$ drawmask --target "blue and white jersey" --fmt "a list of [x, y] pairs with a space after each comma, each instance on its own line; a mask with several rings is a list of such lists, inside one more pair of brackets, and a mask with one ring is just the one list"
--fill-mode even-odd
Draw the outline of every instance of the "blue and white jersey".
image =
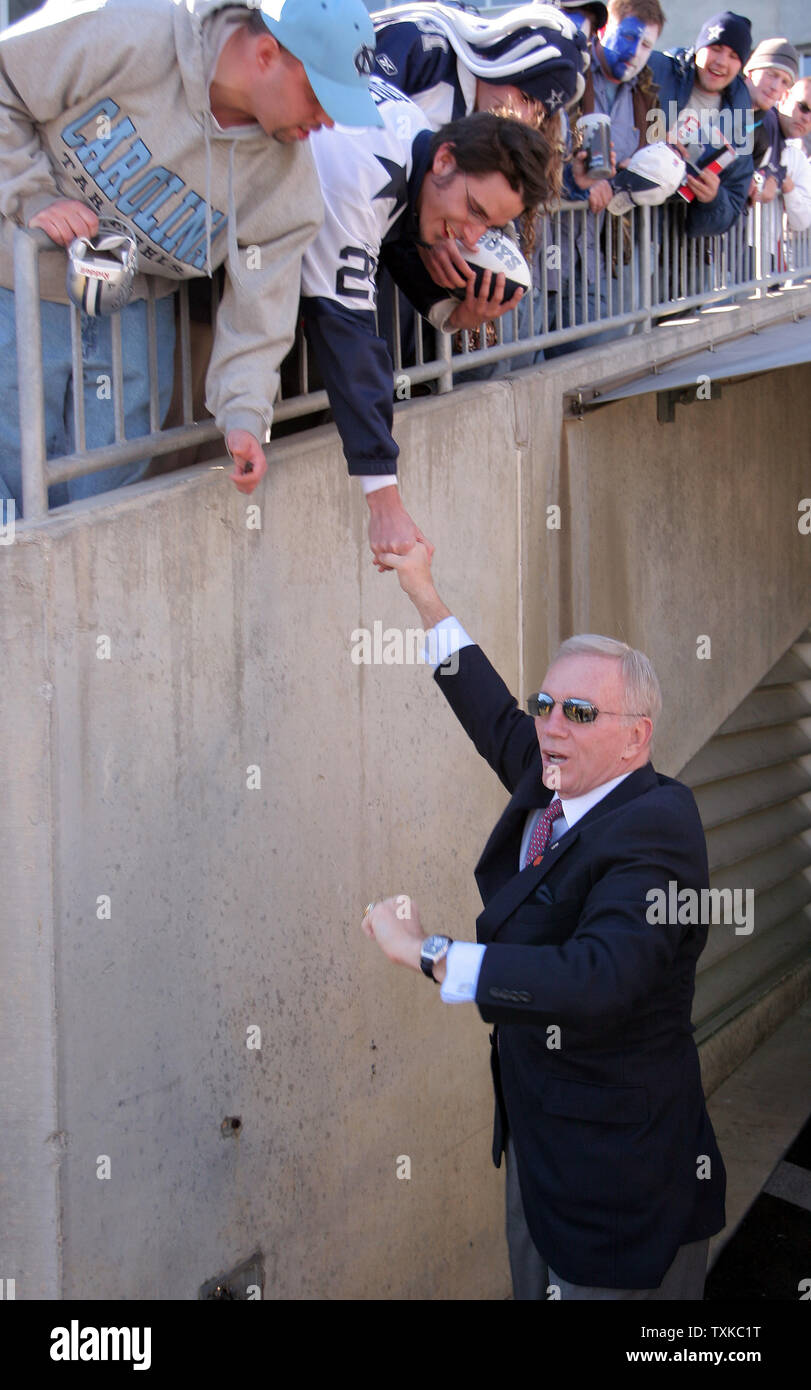
[[418, 233], [416, 202], [430, 163], [431, 129], [425, 117], [410, 99], [382, 79], [372, 75], [369, 88], [385, 124], [380, 128], [335, 127], [310, 137], [321, 184], [326, 213], [323, 225], [303, 260], [301, 311], [307, 336], [323, 378], [351, 474], [394, 476], [398, 450], [392, 435], [393, 366], [387, 345], [377, 332], [375, 313], [377, 298], [376, 276], [381, 259], [416, 309], [423, 314], [448, 295], [431, 280], [420, 259], [415, 244]]
[[427, 116], [435, 130], [450, 121], [471, 113], [476, 107], [476, 78], [457, 55], [434, 19], [387, 22], [385, 13], [375, 17], [376, 39], [376, 67], [386, 78], [409, 94]]
[[414, 167], [414, 139], [422, 130], [430, 130], [429, 122], [417, 106], [398, 89], [372, 75], [369, 88], [384, 122], [383, 128], [337, 126], [311, 136], [310, 143], [319, 177], [325, 206], [324, 224], [304, 256], [302, 271], [302, 296], [331, 299], [351, 310], [376, 310], [376, 273], [383, 244], [397, 236], [402, 223], [412, 209], [408, 186]]

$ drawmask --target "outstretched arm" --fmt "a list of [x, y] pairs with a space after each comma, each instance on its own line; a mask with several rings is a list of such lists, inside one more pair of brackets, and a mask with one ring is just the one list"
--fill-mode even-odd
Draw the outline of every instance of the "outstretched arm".
[[[386, 343], [375, 333], [374, 316], [369, 310], [351, 310], [327, 297], [305, 297], [300, 301], [305, 330], [325, 385], [351, 476], [395, 478], [398, 449], [392, 434], [393, 416], [393, 368]], [[388, 568], [379, 560], [383, 551], [407, 552], [417, 538], [425, 539], [403, 506], [396, 481], [366, 496], [370, 510], [369, 541], [378, 569]]]
[[[463, 634], [463, 642], [452, 649], [460, 657], [456, 662], [440, 664], [435, 673], [438, 685], [478, 752], [488, 763], [511, 794], [538, 751], [534, 719], [519, 710], [515, 699], [482, 650]], [[419, 541], [406, 556], [384, 554], [379, 558], [397, 571], [401, 586], [416, 607], [426, 630], [452, 615], [435, 588], [431, 572], [431, 556]]]

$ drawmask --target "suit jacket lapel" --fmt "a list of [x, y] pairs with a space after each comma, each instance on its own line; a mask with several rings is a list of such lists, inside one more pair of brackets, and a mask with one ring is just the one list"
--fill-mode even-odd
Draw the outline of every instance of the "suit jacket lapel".
[[500, 885], [487, 902], [477, 921], [477, 940], [482, 943], [491, 940], [500, 926], [535, 889], [547, 873], [577, 841], [583, 828], [658, 784], [658, 777], [651, 763], [634, 772], [576, 822], [575, 826], [547, 849], [540, 863], [519, 871], [515, 866], [527, 812], [548, 805], [554, 794], [541, 784], [540, 795], [538, 789], [540, 767], [531, 769], [522, 779], [488, 842], [477, 869], [477, 876], [481, 889], [485, 887], [484, 880], [500, 870]]
[[476, 867], [475, 874], [483, 901], [486, 905], [512, 876], [517, 873], [518, 853], [528, 811], [548, 806], [554, 794], [544, 787], [541, 779], [542, 767], [539, 752], [537, 758], [521, 779], [506, 808], [490, 835]]
[[[489, 941], [501, 925], [534, 890], [552, 866], [558, 862], [579, 838], [579, 823], [574, 829], [566, 832], [560, 839], [548, 847], [539, 865], [532, 864], [514, 874], [489, 901], [477, 920], [477, 939], [481, 944]], [[515, 847], [512, 861], [515, 862]]]

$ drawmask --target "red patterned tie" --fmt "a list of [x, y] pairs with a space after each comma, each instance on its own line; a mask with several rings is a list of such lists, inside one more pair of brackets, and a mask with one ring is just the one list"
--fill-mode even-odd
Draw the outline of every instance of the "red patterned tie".
[[555, 797], [551, 802], [537, 823], [532, 833], [524, 864], [524, 869], [530, 865], [539, 863], [542, 856], [550, 841], [554, 821], [564, 813], [559, 797]]

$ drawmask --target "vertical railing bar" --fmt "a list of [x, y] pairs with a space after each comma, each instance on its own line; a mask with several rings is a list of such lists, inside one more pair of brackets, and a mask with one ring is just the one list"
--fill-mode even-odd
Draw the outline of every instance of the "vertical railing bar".
[[436, 358], [444, 365], [437, 378], [437, 394], [445, 394], [451, 391], [453, 386], [452, 344], [451, 334], [437, 330]]
[[[534, 336], [534, 302], [537, 289], [538, 270], [537, 265], [537, 247], [541, 221], [540, 213], [536, 212], [532, 225], [532, 252], [527, 257], [531, 272], [530, 279], [529, 298], [528, 311], [528, 336]], [[517, 337], [524, 338], [519, 327]]]
[[191, 370], [190, 320], [188, 290], [188, 283], [182, 281], [179, 292], [179, 312], [181, 371], [182, 417], [184, 426], [193, 422], [193, 400]]
[[[581, 231], [584, 253], [581, 259], [581, 292], [582, 320], [583, 324], [589, 322], [588, 305], [588, 210], [586, 205], [580, 215], [582, 226]], [[597, 249], [595, 240], [595, 255]]]
[[[549, 308], [548, 301], [549, 295], [548, 278], [548, 256], [550, 219], [545, 215], [542, 222], [542, 236], [543, 244], [542, 249], [541, 274], [542, 298], [542, 330], [545, 335], [549, 333]], [[560, 278], [560, 268], [558, 268], [557, 279], [557, 293], [559, 298], [561, 289]], [[559, 240], [551, 243], [559, 247]]]
[[81, 323], [80, 310], [71, 303], [70, 310], [71, 353], [71, 378], [74, 433], [74, 452], [83, 452], [86, 448], [84, 385], [84, 374], [81, 337]]
[[645, 311], [645, 317], [642, 323], [642, 331], [647, 333], [652, 330], [653, 322], [651, 309], [653, 292], [652, 274], [653, 270], [651, 250], [651, 225], [653, 215], [650, 206], [644, 206], [637, 211], [642, 223], [639, 228], [639, 264], [640, 268], [639, 283], [642, 295], [642, 307]]
[[[646, 274], [650, 280], [650, 305], [658, 305], [660, 301], [660, 276], [659, 261], [660, 241], [659, 237], [660, 217], [651, 213], [648, 223], [649, 262]], [[644, 218], [642, 216], [639, 230], [640, 246], [642, 241]]]
[[309, 349], [301, 321], [299, 321], [296, 338], [298, 367], [298, 394], [303, 395], [309, 394]]
[[[599, 321], [602, 317], [602, 279], [606, 280], [606, 293], [609, 317], [611, 313], [612, 296], [611, 291], [611, 277], [610, 270], [612, 263], [612, 218], [598, 214], [594, 218], [595, 264], [595, 292], [594, 296], [595, 320]], [[600, 227], [601, 217], [606, 230], [605, 259], [601, 268], [600, 243]]]
[[569, 210], [568, 215], [569, 263], [569, 318], [570, 326], [576, 325], [575, 296], [576, 283], [575, 262], [574, 215], [573, 210]]
[[[23, 514], [27, 521], [38, 520], [48, 515], [48, 500], [41, 311], [39, 276], [39, 249], [48, 242], [45, 232], [30, 234], [22, 228], [15, 228], [13, 244], [18, 383], [25, 383], [25, 410], [21, 409], [19, 419]], [[18, 389], [18, 401], [22, 403], [23, 391]]]
[[[640, 244], [637, 237], [637, 228], [642, 215], [640, 210], [635, 207], [631, 210], [630, 225], [630, 265], [629, 278], [631, 300], [629, 308], [635, 312], [639, 306], [639, 276], [641, 272], [641, 266], [640, 257], [641, 253]], [[649, 276], [650, 270], [648, 265], [646, 272]], [[623, 264], [623, 282], [625, 277]]]
[[716, 248], [717, 264], [714, 280], [715, 289], [726, 288], [727, 260], [727, 243], [725, 234], [717, 234], [714, 239], [714, 243]]
[[122, 442], [125, 438], [125, 424], [123, 370], [122, 337], [121, 311], [113, 314], [110, 319], [111, 336], [115, 438], [116, 443]]
[[[148, 367], [149, 379], [149, 412], [150, 432], [157, 432], [160, 428], [162, 422], [160, 416], [157, 344], [157, 326], [156, 303], [154, 295], [151, 291], [146, 300], [147, 310]], [[149, 276], [150, 291], [152, 284], [152, 280]]]

